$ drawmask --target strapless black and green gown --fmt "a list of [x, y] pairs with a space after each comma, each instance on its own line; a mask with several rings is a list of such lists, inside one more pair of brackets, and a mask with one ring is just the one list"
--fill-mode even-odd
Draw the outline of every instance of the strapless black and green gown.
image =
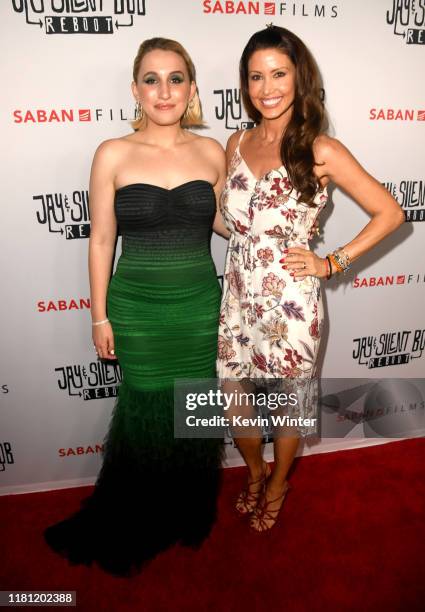
[[116, 574], [131, 574], [159, 552], [176, 543], [198, 547], [208, 535], [215, 520], [223, 446], [221, 439], [180, 439], [174, 437], [174, 383], [175, 379], [214, 378], [220, 298], [220, 288], [210, 250], [211, 229], [216, 207], [214, 190], [208, 181], [194, 180], [170, 190], [142, 183], [128, 185], [116, 191], [115, 210], [122, 237], [122, 252], [110, 284], [107, 297], [108, 315], [113, 327], [116, 354], [123, 372], [123, 379], [104, 446], [104, 459], [93, 494], [85, 500], [77, 513], [45, 530], [45, 538], [51, 547], [74, 563], [89, 563], [96, 561], [106, 570]]

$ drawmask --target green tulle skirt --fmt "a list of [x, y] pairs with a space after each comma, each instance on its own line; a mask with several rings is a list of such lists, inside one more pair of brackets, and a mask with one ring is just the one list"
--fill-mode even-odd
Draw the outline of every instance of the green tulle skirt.
[[192, 248], [184, 260], [178, 258], [163, 264], [160, 258], [146, 258], [139, 252], [122, 255], [108, 291], [108, 315], [113, 327], [116, 353], [123, 372], [123, 380], [105, 441], [104, 459], [93, 494], [83, 502], [82, 508], [75, 515], [47, 529], [45, 535], [51, 547], [74, 563], [90, 563], [95, 560], [105, 569], [115, 574], [130, 574], [148, 560], [174, 543], [197, 546], [207, 537], [215, 520], [224, 441], [217, 439], [179, 439], [174, 437], [174, 382], [179, 379], [214, 377], [217, 342], [220, 290], [212, 260], [204, 251], [198, 255]]

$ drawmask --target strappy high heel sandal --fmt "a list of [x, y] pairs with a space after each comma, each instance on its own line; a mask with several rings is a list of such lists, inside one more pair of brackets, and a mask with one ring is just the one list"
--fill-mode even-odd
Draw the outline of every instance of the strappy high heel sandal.
[[[257, 480], [247, 483], [247, 485], [240, 494], [236, 502], [236, 511], [241, 515], [245, 515], [249, 514], [255, 510], [259, 498], [264, 492], [266, 481], [270, 475], [271, 469], [268, 463], [264, 461], [264, 467], [262, 476]], [[254, 485], [259, 485], [258, 490], [252, 490]]]
[[[282, 494], [275, 499], [266, 501], [264, 497], [261, 504], [256, 506], [250, 522], [250, 526], [253, 531], [260, 533], [270, 530], [274, 525], [282, 508], [286, 495], [290, 488], [289, 482], [286, 482], [285, 488]], [[279, 500], [282, 500], [279, 509], [270, 510], [270, 505]]]

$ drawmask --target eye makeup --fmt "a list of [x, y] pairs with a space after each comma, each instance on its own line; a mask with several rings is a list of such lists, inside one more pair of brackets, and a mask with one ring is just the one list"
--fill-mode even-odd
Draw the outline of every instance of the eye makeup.
[[[171, 83], [176, 84], [183, 83], [185, 80], [184, 74], [179, 71], [170, 73], [168, 79]], [[144, 83], [149, 85], [157, 83], [159, 80], [159, 75], [153, 72], [151, 73], [146, 73], [143, 78]]]

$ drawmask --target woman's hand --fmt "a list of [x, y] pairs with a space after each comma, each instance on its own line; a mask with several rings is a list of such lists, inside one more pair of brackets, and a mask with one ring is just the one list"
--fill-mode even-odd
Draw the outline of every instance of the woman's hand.
[[319, 257], [310, 250], [298, 247], [292, 247], [284, 250], [284, 257], [278, 261], [282, 264], [282, 268], [290, 271], [290, 275], [296, 280], [304, 278], [307, 276], [315, 276], [319, 278], [327, 277], [328, 271], [326, 259]]
[[96, 352], [99, 358], [104, 359], [116, 359], [115, 351], [114, 346], [114, 338], [111, 323], [107, 322], [101, 325], [95, 326], [94, 325], [92, 335], [93, 341]]

